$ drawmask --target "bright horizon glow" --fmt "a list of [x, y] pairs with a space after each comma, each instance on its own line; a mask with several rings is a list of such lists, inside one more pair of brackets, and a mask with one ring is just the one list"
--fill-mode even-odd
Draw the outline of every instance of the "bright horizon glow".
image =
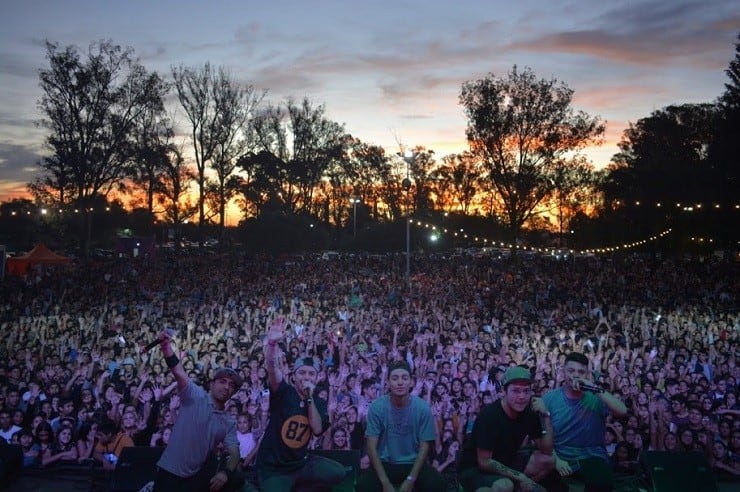
[[[617, 144], [628, 125], [669, 104], [711, 102], [721, 94], [728, 79], [724, 72], [733, 56], [740, 16], [735, 0], [635, 1], [628, 5], [598, 4], [581, 0], [502, 2], [471, 0], [457, 4], [416, 0], [357, 3], [326, 0], [317, 3], [282, 0], [263, 2], [181, 0], [174, 9], [166, 2], [134, 0], [127, 2], [29, 0], [5, 3], [0, 24], [0, 188], [0, 201], [27, 195], [26, 184], [34, 177], [37, 162], [44, 154], [44, 132], [33, 124], [41, 117], [35, 104], [41, 96], [36, 72], [45, 66], [43, 40], [86, 48], [93, 41], [108, 39], [123, 46], [132, 46], [144, 66], [168, 76], [172, 65], [200, 66], [205, 62], [227, 67], [236, 78], [260, 90], [267, 89], [269, 102], [280, 103], [290, 96], [326, 106], [326, 117], [343, 124], [348, 132], [368, 143], [383, 146], [388, 154], [419, 146], [435, 151], [436, 158], [466, 150], [464, 112], [457, 99], [463, 82], [492, 74], [503, 78], [513, 66], [530, 67], [539, 78], [556, 78], [574, 90], [573, 108], [603, 118], [608, 124], [603, 146], [585, 150], [595, 168], [604, 168], [618, 150]], [[178, 134], [187, 133], [182, 110], [170, 105], [179, 124]], [[228, 214], [231, 223], [239, 210], [232, 207]]]

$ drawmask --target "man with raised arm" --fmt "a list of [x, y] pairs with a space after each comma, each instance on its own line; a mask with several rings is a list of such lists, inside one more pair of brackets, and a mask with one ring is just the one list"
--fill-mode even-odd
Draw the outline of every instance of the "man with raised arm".
[[[224, 406], [241, 385], [241, 377], [231, 368], [216, 369], [208, 392], [193, 382], [186, 374], [172, 345], [172, 335], [164, 330], [160, 335], [160, 344], [165, 361], [177, 383], [181, 405], [169, 442], [157, 464], [158, 468], [153, 492], [225, 492], [239, 490], [245, 481], [236, 469], [239, 462], [239, 443], [236, 436], [236, 422]], [[226, 464], [216, 471], [215, 449], [223, 442], [229, 454]]]
[[284, 337], [286, 321], [281, 315], [272, 321], [265, 340], [264, 352], [270, 393], [269, 406], [270, 418], [257, 455], [257, 470], [262, 492], [310, 491], [329, 490], [345, 478], [345, 469], [341, 464], [326, 458], [308, 454], [307, 449], [311, 436], [319, 436], [329, 427], [329, 420], [326, 401], [316, 397], [314, 391], [320, 362], [308, 356], [296, 359], [290, 381], [286, 381], [281, 359], [282, 355], [279, 343]]

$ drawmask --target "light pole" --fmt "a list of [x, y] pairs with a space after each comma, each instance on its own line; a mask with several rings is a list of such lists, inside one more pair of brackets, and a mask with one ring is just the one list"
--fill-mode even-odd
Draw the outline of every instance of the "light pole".
[[[406, 228], [406, 271], [405, 273], [407, 285], [410, 285], [410, 256], [411, 252], [410, 243], [410, 226], [411, 220], [408, 213], [408, 209], [407, 207]], [[407, 174], [405, 179], [403, 180], [402, 185], [408, 196], [408, 193], [411, 187], [411, 181], [409, 177], [409, 169], [415, 158], [414, 152], [410, 150], [406, 150], [404, 153], [403, 158], [406, 163]]]
[[350, 197], [350, 202], [352, 203], [353, 207], [353, 238], [356, 238], [356, 232], [357, 226], [356, 228], [357, 220], [357, 204], [361, 202], [359, 197], [352, 196], [354, 197]]

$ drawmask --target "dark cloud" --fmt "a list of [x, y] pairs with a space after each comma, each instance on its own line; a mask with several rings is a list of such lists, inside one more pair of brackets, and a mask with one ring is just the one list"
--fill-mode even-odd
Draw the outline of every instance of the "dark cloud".
[[137, 51], [136, 53], [140, 60], [144, 64], [151, 62], [156, 63], [168, 60], [169, 54], [165, 44], [152, 42], [150, 43], [142, 43], [142, 45], [146, 47]]
[[16, 53], [4, 52], [0, 52], [0, 75], [33, 78], [37, 76], [38, 67], [26, 57]]
[[689, 58], [694, 66], [712, 69], [721, 68], [727, 59], [720, 50], [726, 43], [724, 38], [731, 40], [740, 24], [740, 13], [735, 9], [729, 9], [729, 2], [716, 2], [715, 9], [708, 9], [706, 2], [692, 1], [678, 2], [651, 1], [636, 5], [622, 6], [602, 14], [584, 25], [584, 29], [549, 33], [538, 37], [512, 43], [509, 48], [530, 51], [587, 55], [627, 64], [655, 66], [667, 65], [677, 61], [684, 65]]
[[30, 181], [38, 170], [36, 163], [40, 161], [42, 156], [37, 150], [30, 146], [6, 143], [0, 143], [0, 175], [4, 180], [11, 181], [21, 181], [26, 182]]
[[638, 4], [631, 3], [621, 5], [601, 15], [598, 19], [606, 26], [612, 26], [616, 31], [633, 32], [651, 32], [656, 33], [699, 22], [707, 15], [707, 2], [702, 0], [698, 1], [694, 0], [683, 1], [677, 0], [666, 2], [662, 0], [652, 0]]

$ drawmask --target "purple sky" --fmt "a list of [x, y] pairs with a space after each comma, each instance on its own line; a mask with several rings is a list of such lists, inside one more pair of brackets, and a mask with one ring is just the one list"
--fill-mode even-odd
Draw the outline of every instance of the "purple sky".
[[81, 0], [19, 0], [4, 2], [0, 24], [0, 202], [22, 193], [36, 171], [35, 163], [43, 153], [43, 132], [34, 126], [40, 93], [36, 71], [45, 66], [43, 40], [86, 48], [92, 40], [107, 39], [134, 49], [146, 68], [168, 74], [172, 65], [201, 65], [206, 61], [229, 68], [236, 77], [268, 92], [268, 100], [277, 103], [291, 96], [326, 105], [327, 117], [346, 125], [346, 131], [367, 142], [381, 145], [391, 152], [398, 152], [398, 143], [434, 149], [438, 157], [465, 149], [465, 117], [457, 99], [463, 82], [492, 74], [504, 77], [514, 64], [530, 68], [541, 78], [556, 78], [575, 90], [574, 107], [607, 120], [607, 141], [601, 148], [588, 150], [595, 166], [607, 165], [627, 124], [669, 104], [711, 102], [722, 93], [740, 24], [740, 11], [736, 0], [699, 0], [592, 2], [584, 0], [558, 1], [384, 1], [257, 1], [131, 0], [124, 2]]

